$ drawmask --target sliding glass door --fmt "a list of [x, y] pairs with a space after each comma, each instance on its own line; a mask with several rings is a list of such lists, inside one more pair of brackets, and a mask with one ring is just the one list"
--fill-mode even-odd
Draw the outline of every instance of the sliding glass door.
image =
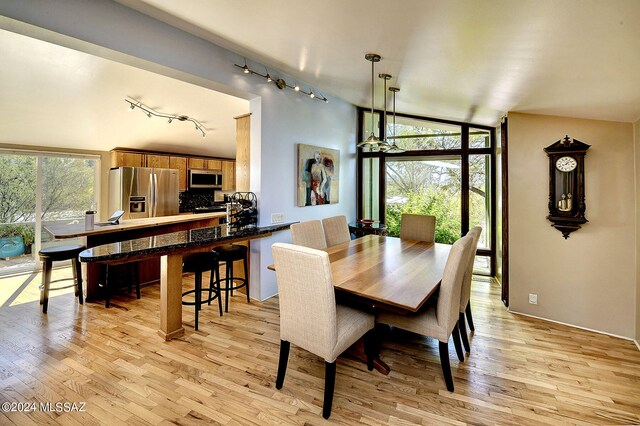
[[[0, 151], [0, 275], [4, 275], [35, 270], [39, 268], [37, 253], [41, 248], [57, 244], [46, 230], [45, 225], [58, 224], [83, 223], [85, 211], [96, 208], [99, 189], [99, 180], [100, 160], [98, 156], [75, 155], [24, 151]], [[73, 244], [77, 240], [66, 240], [64, 244]]]

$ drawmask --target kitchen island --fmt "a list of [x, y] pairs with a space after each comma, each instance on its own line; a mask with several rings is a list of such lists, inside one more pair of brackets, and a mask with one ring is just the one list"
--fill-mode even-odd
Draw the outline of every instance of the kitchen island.
[[116, 264], [159, 257], [161, 273], [160, 288], [160, 327], [158, 334], [167, 341], [184, 334], [184, 328], [182, 324], [182, 260], [183, 254], [212, 248], [219, 245], [265, 237], [275, 232], [288, 229], [291, 224], [284, 224], [265, 227], [250, 227], [243, 229], [234, 229], [224, 224], [216, 226], [160, 234], [152, 238], [141, 238], [115, 242], [90, 248], [80, 253], [80, 260], [89, 264]]
[[[221, 218], [226, 218], [226, 213], [183, 214], [160, 217], [123, 220], [120, 224], [99, 226], [95, 224], [92, 230], [85, 229], [84, 223], [72, 224], [59, 224], [49, 225], [44, 228], [56, 239], [66, 239], [82, 237], [86, 240], [83, 244], [88, 248], [110, 243], [131, 240], [143, 237], [150, 237], [173, 232], [218, 225]], [[100, 295], [99, 285], [103, 268], [98, 264], [87, 264], [85, 277], [86, 287], [86, 299], [89, 301], [97, 299]], [[156, 281], [160, 279], [160, 267], [158, 258], [146, 259], [141, 261], [139, 265], [139, 282], [143, 283]]]

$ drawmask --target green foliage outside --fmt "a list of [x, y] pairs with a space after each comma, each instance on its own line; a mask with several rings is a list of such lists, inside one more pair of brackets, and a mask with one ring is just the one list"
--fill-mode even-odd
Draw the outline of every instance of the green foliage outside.
[[432, 187], [430, 188], [406, 194], [407, 201], [403, 203], [391, 204], [387, 204], [386, 215], [386, 221], [388, 234], [392, 236], [399, 236], [400, 230], [401, 217], [403, 213], [409, 213], [431, 215], [436, 216], [436, 224], [435, 241], [439, 243], [452, 244], [460, 237], [460, 197], [450, 196], [436, 188]]
[[[94, 172], [94, 161], [74, 158], [52, 157], [42, 157], [42, 219], [47, 221], [77, 217], [92, 206], [93, 202]], [[8, 155], [0, 155], [0, 223], [33, 222], [36, 205], [36, 156]]]
[[35, 231], [34, 230], [33, 225], [19, 224], [21, 225], [0, 225], [0, 238], [6, 238], [21, 237], [26, 247], [27, 246], [33, 244], [34, 240]]

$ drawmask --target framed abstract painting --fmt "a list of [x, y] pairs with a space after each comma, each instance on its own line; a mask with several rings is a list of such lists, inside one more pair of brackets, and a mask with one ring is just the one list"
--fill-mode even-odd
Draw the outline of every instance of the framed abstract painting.
[[298, 205], [299, 207], [338, 203], [339, 199], [339, 173], [340, 151], [338, 150], [303, 144], [298, 144]]

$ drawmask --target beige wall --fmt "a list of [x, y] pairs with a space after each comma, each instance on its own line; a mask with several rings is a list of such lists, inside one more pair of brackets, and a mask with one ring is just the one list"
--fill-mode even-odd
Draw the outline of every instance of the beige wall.
[[[636, 320], [636, 291], [635, 192], [633, 124], [514, 113], [509, 113], [509, 154], [510, 310], [630, 338], [635, 336]], [[548, 158], [542, 149], [566, 135], [592, 145], [586, 156], [586, 216], [589, 222], [565, 240], [559, 231], [551, 227], [546, 217], [548, 213]], [[538, 294], [538, 305], [528, 304], [528, 293]]]
[[636, 343], [640, 345], [640, 204], [640, 172], [637, 167], [640, 167], [640, 119], [634, 125], [634, 135], [635, 159], [636, 171], [635, 175], [636, 183], [636, 312], [635, 335]]

